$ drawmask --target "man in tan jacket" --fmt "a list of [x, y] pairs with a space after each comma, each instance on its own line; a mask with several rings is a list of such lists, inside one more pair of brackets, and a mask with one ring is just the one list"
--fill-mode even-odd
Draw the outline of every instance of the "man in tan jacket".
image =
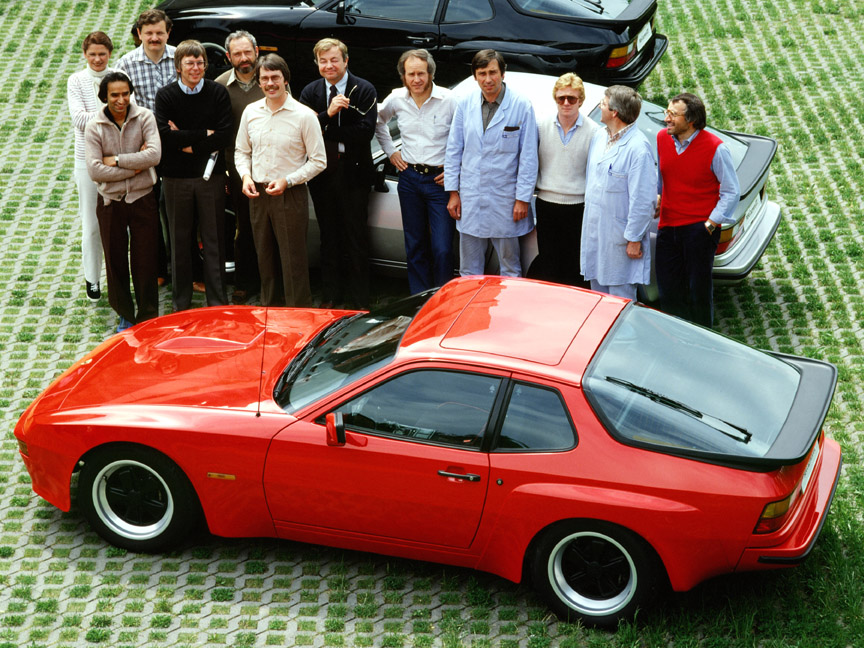
[[[109, 303], [119, 316], [118, 333], [131, 325], [158, 316], [157, 254], [158, 238], [158, 215], [153, 188], [156, 178], [155, 167], [161, 159], [161, 141], [152, 111], [129, 102], [135, 86], [123, 72], [112, 72], [103, 77], [97, 97], [107, 106], [88, 124], [85, 133], [85, 154], [88, 173], [97, 186], [99, 197], [96, 210], [105, 257]], [[135, 295], [134, 303], [129, 283], [130, 263]]]

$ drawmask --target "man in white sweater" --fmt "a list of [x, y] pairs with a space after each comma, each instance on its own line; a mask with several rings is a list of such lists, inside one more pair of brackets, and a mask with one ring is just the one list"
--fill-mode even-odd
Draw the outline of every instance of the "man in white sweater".
[[592, 137], [598, 127], [594, 121], [579, 112], [585, 98], [584, 86], [581, 78], [571, 72], [558, 78], [553, 88], [552, 95], [557, 104], [557, 114], [538, 123], [539, 135], [537, 194], [535, 205], [537, 220], [537, 238], [543, 278], [567, 285], [587, 286], [580, 272], [580, 251], [588, 151]]

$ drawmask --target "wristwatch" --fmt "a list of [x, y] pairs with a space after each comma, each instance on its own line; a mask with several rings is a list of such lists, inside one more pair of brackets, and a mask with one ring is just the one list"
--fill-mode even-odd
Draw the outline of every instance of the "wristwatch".
[[117, 155], [114, 156], [115, 160], [115, 165], [118, 169], [119, 167], [119, 156]]
[[717, 226], [710, 221], [711, 220], [706, 220], [704, 223], [705, 227], [709, 233], [709, 234], [713, 234], [717, 227]]

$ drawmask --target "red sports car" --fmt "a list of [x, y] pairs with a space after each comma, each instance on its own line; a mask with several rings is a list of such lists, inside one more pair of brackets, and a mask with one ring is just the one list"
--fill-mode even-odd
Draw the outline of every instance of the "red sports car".
[[836, 385], [836, 368], [824, 362], [755, 350], [714, 333], [625, 300], [573, 288], [518, 279], [468, 276], [375, 313], [228, 306], [184, 312], [145, 322], [111, 338], [65, 372], [25, 412], [14, 430], [36, 494], [69, 511], [72, 472], [78, 471], [77, 504], [94, 529], [110, 542], [134, 551], [161, 551], [183, 542], [200, 523], [219, 536], [271, 536], [476, 568], [519, 582], [526, 575], [560, 616], [603, 626], [632, 615], [660, 584], [684, 591], [717, 574], [792, 566], [808, 556], [827, 515], [841, 465], [840, 447], [820, 430]]

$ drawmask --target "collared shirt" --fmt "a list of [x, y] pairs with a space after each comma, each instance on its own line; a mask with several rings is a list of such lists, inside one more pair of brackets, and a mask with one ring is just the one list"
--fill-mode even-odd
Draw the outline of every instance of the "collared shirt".
[[[347, 69], [346, 72], [340, 80], [335, 84], [337, 92], [337, 94], [346, 94], [348, 78]], [[328, 81], [325, 80], [326, 84], [327, 91], [328, 97], [328, 104], [329, 102], [329, 97], [331, 93], [331, 88], [332, 84]]]
[[177, 74], [174, 64], [174, 57], [175, 47], [167, 44], [159, 63], [154, 63], [149, 59], [141, 46], [124, 55], [117, 64], [117, 69], [127, 74], [135, 86], [136, 103], [152, 111], [155, 111], [155, 99], [157, 91], [175, 79]]
[[615, 133], [611, 132], [607, 126], [606, 130], [607, 136], [606, 146], [605, 150], [607, 151], [611, 149], [623, 136], [634, 124], [631, 123]]
[[235, 143], [235, 165], [241, 178], [249, 174], [255, 182], [266, 183], [282, 177], [286, 178], [291, 186], [305, 183], [326, 168], [326, 153], [322, 134], [316, 113], [287, 95], [284, 104], [273, 112], [267, 105], [266, 98], [250, 104], [243, 112]]
[[506, 92], [506, 84], [502, 83], [502, 87], [500, 92], [496, 98], [491, 102], [482, 97], [481, 105], [483, 129], [485, 132], [489, 124], [496, 113], [502, 102]]
[[443, 166], [449, 130], [456, 107], [456, 101], [449, 90], [433, 84], [430, 95], [419, 108], [406, 87], [394, 89], [378, 107], [378, 119], [376, 127], [376, 138], [389, 158], [396, 150], [387, 123], [395, 116], [398, 122], [402, 143], [401, 155], [405, 162], [411, 164], [426, 164], [434, 166]]
[[562, 143], [566, 146], [570, 141], [579, 128], [583, 125], [584, 121], [582, 114], [579, 112], [577, 119], [572, 127], [565, 133], [564, 129], [557, 117], [555, 119], [555, 123], [557, 127]]
[[236, 76], [234, 67], [229, 71], [229, 75], [225, 85], [228, 86], [236, 84], [239, 88], [245, 92], [248, 92], [259, 85], [254, 76], [250, 80], [247, 84]]
[[[731, 152], [725, 143], [721, 143], [716, 150], [711, 163], [711, 169], [720, 184], [719, 191], [719, 198], [717, 204], [708, 217], [712, 222], [722, 225], [736, 223], [735, 213], [740, 197], [740, 188], [737, 175], [731, 156]], [[675, 136], [670, 135], [675, 145], [677, 155], [681, 155], [702, 130], [697, 130], [682, 142]], [[662, 193], [662, 174], [658, 173], [658, 195]]]
[[202, 78], [195, 87], [189, 88], [178, 76], [178, 84], [183, 92], [188, 95], [194, 95], [200, 93], [204, 85], [204, 78]]

